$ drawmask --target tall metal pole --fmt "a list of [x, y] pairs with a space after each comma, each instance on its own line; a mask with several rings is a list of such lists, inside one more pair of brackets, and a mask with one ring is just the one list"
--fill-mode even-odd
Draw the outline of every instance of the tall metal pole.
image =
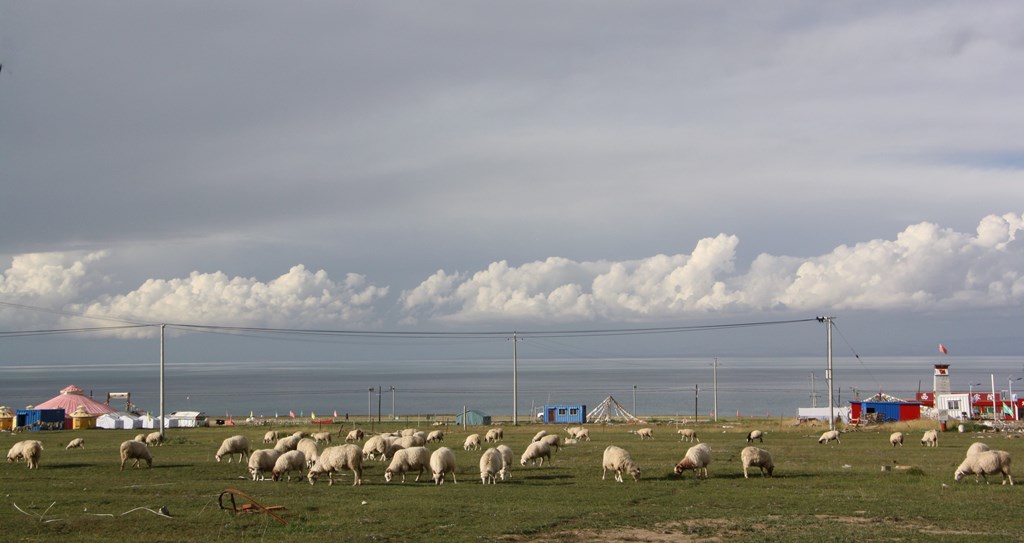
[[377, 388], [378, 404], [377, 422], [381, 422], [381, 403], [382, 391], [382, 387], [378, 386]]
[[713, 368], [714, 390], [714, 421], [717, 422], [718, 420], [718, 394], [717, 371], [718, 361], [717, 356], [714, 360]]
[[517, 356], [517, 334], [514, 330], [512, 341], [513, 339], [513, 421], [514, 426], [518, 425], [518, 371], [517, 367], [518, 363]]
[[699, 416], [698, 411], [699, 386], [699, 384], [695, 384], [695, 404], [694, 415], [695, 423]]
[[636, 403], [636, 399], [637, 385], [634, 384], [632, 388], [633, 388], [632, 401], [633, 399], [633, 415], [637, 417]]
[[829, 411], [830, 415], [829, 422], [829, 426], [830, 430], [835, 430], [834, 401], [833, 396], [834, 392], [833, 371], [833, 349], [832, 326], [832, 317], [826, 317], [827, 331], [827, 363], [828, 365], [826, 378], [829, 390], [828, 391]]
[[396, 418], [395, 399], [396, 389], [393, 385], [392, 387], [391, 385], [390, 390], [392, 393], [392, 420], [395, 420]]
[[159, 431], [162, 437], [164, 434], [164, 419], [165, 407], [164, 384], [165, 352], [165, 324], [160, 324], [159, 367], [159, 408], [160, 412], [159, 423]]

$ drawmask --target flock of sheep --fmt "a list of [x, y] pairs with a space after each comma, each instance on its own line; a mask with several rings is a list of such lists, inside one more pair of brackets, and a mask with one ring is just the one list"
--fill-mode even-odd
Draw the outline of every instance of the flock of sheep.
[[[415, 472], [417, 482], [427, 469], [434, 484], [441, 485], [449, 478], [456, 484], [456, 456], [454, 450], [443, 446], [431, 452], [425, 444], [444, 442], [444, 430], [425, 432], [416, 429], [366, 436], [360, 428], [347, 433], [344, 444], [331, 446], [332, 432], [307, 433], [301, 431], [286, 435], [278, 431], [268, 431], [262, 440], [273, 447], [253, 450], [247, 436], [237, 435], [225, 439], [214, 456], [218, 463], [225, 457], [230, 464], [237, 453], [239, 463], [246, 459], [251, 480], [265, 479], [267, 472], [275, 482], [284, 478], [290, 482], [292, 472], [303, 473], [311, 485], [327, 473], [329, 485], [333, 485], [333, 474], [343, 471], [352, 471], [355, 486], [362, 483], [363, 463], [367, 461], [388, 461], [384, 476], [386, 483]], [[1000, 473], [1004, 483], [1013, 484], [1010, 453], [992, 449], [979, 441], [970, 446], [964, 460], [955, 471], [954, 480], [959, 481], [969, 474], [977, 479]], [[479, 462], [481, 484], [492, 484], [512, 478], [513, 451], [509, 446], [497, 443], [505, 438], [502, 428], [491, 428], [484, 434], [483, 443], [496, 444], [482, 453]], [[566, 427], [568, 438], [542, 430], [537, 432], [520, 457], [521, 466], [533, 465], [540, 466], [564, 445], [591, 440], [586, 427]], [[150, 468], [154, 460], [149, 448], [164, 444], [161, 432], [151, 432], [120, 443], [121, 471], [131, 459], [138, 468], [143, 460]], [[763, 476], [772, 477], [775, 465], [772, 456], [768, 451], [752, 445], [755, 440], [763, 444], [764, 432], [754, 429], [746, 435], [747, 446], [740, 453], [742, 470], [746, 479], [751, 468], [758, 468]], [[602, 481], [611, 470], [616, 481], [622, 483], [626, 473], [638, 482], [641, 470], [627, 450], [611, 444], [604, 451], [602, 459]], [[708, 478], [708, 467], [712, 462], [712, 449], [704, 442], [691, 446], [673, 470], [678, 476], [691, 469], [697, 478]], [[35, 440], [24, 440], [14, 444], [7, 454], [7, 462], [25, 462], [29, 469], [38, 469], [43, 449], [42, 442]], [[466, 452], [482, 449], [480, 434], [474, 433], [466, 437], [463, 447]], [[927, 430], [920, 441], [924, 446], [938, 447], [938, 432]], [[823, 433], [818, 440], [818, 444], [840, 442], [840, 432], [832, 430]], [[693, 429], [680, 429], [680, 441], [700, 442]], [[642, 440], [654, 439], [653, 428], [644, 428], [630, 431]], [[888, 438], [892, 447], [903, 446], [903, 432], [894, 432]], [[84, 438], [74, 438], [67, 444], [66, 449], [84, 448]]]

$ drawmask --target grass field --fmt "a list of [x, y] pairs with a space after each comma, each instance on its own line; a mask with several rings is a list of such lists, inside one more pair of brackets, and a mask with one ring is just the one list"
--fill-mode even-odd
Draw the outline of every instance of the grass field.
[[[244, 465], [214, 462], [213, 455], [224, 438], [241, 432], [260, 448], [266, 427], [168, 429], [168, 444], [153, 449], [154, 467], [119, 471], [118, 445], [138, 431], [97, 430], [0, 434], [4, 452], [18, 439], [39, 439], [45, 446], [40, 469], [31, 471], [21, 463], [0, 464], [0, 539], [7, 541], [54, 541], [65, 536], [76, 542], [111, 541], [439, 541], [948, 541], [1019, 541], [1024, 539], [1024, 524], [1017, 515], [1024, 499], [1022, 487], [978, 484], [972, 479], [954, 484], [953, 473], [971, 442], [980, 440], [1024, 460], [1024, 440], [1002, 433], [941, 433], [938, 448], [927, 448], [918, 443], [924, 430], [935, 423], [897, 423], [843, 434], [841, 444], [817, 445], [822, 428], [794, 427], [793, 421], [743, 421], [696, 424], [699, 438], [715, 450], [708, 480], [673, 475], [672, 468], [691, 444], [679, 441], [675, 426], [653, 424], [655, 439], [641, 441], [624, 426], [591, 426], [592, 441], [564, 447], [547, 467], [519, 467], [517, 457], [539, 428], [565, 435], [561, 426], [505, 426], [505, 441], [517, 454], [512, 480], [481, 486], [477, 465], [482, 451], [462, 451], [463, 439], [470, 433], [485, 433], [486, 428], [448, 427], [445, 445], [457, 450], [459, 483], [436, 486], [428, 482], [384, 483], [382, 463], [366, 461], [363, 486], [353, 487], [348, 472], [335, 485], [247, 480]], [[743, 478], [739, 458], [747, 432], [755, 427], [767, 431], [763, 445], [776, 458], [775, 478]], [[640, 483], [601, 480], [601, 455], [610, 443], [628, 449], [644, 471]], [[243, 490], [264, 505], [280, 505], [285, 526], [265, 515], [228, 513], [220, 509], [217, 498], [228, 488]], [[894, 449], [887, 443], [890, 431], [907, 433], [906, 446]], [[75, 437], [85, 437], [86, 449], [64, 450], [63, 445]], [[165, 506], [169, 519], [139, 507], [157, 511]], [[908, 467], [885, 472], [881, 466]]]

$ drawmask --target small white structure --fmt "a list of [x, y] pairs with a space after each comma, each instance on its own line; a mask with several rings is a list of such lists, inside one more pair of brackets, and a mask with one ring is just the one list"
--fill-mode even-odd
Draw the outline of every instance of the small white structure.
[[934, 408], [938, 413], [940, 420], [945, 414], [947, 418], [959, 420], [970, 420], [970, 414], [973, 409], [970, 398], [970, 394], [966, 393], [949, 393], [945, 394], [935, 394]]
[[[805, 420], [815, 419], [828, 422], [830, 414], [830, 410], [827, 406], [823, 408], [798, 408], [798, 420]], [[844, 423], [849, 423], [851, 407], [847, 406], [845, 407], [836, 407], [831, 410], [833, 415]]]
[[207, 419], [207, 415], [203, 412], [197, 411], [178, 411], [168, 414], [166, 422], [166, 427], [208, 427], [209, 423]]

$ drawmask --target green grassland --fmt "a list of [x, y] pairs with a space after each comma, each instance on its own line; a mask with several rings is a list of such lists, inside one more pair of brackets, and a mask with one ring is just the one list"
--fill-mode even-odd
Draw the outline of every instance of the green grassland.
[[[316, 431], [312, 426], [167, 429], [168, 444], [152, 448], [154, 467], [119, 471], [118, 445], [139, 431], [97, 430], [0, 434], [4, 452], [18, 439], [40, 439], [45, 447], [39, 470], [27, 470], [24, 463], [0, 463], [0, 538], [5, 541], [53, 541], [66, 536], [77, 542], [110, 541], [456, 541], [969, 541], [1018, 541], [1024, 539], [1024, 524], [1017, 514], [1024, 502], [1024, 487], [974, 483], [973, 478], [954, 484], [953, 473], [971, 442], [981, 440], [1024, 461], [1024, 440], [1008, 433], [941, 432], [937, 449], [920, 445], [921, 433], [935, 423], [896, 423], [843, 434], [841, 444], [817, 444], [822, 428], [796, 427], [792, 421], [745, 420], [692, 425], [715, 452], [709, 480], [675, 476], [671, 470], [691, 444], [680, 441], [673, 424], [653, 424], [655, 439], [641, 441], [624, 425], [590, 426], [592, 441], [563, 447], [549, 467], [518, 466], [518, 457], [539, 428], [565, 435], [562, 426], [504, 425], [505, 439], [518, 456], [512, 480], [482, 486], [477, 467], [481, 451], [462, 451], [463, 439], [470, 433], [485, 433], [486, 428], [447, 427], [445, 445], [456, 450], [458, 483], [436, 486], [429, 482], [384, 483], [382, 463], [366, 461], [363, 486], [354, 487], [347, 471], [332, 487], [323, 478], [313, 487], [306, 481], [249, 481], [244, 464], [215, 462], [213, 455], [224, 437], [243, 433], [259, 448], [266, 429]], [[743, 477], [739, 457], [748, 430], [758, 428], [767, 431], [762, 447], [774, 454], [775, 478]], [[639, 483], [600, 479], [602, 450], [610, 443], [626, 448], [643, 468]], [[246, 492], [263, 505], [284, 506], [285, 526], [262, 514], [233, 514], [220, 509], [217, 498], [229, 487]], [[894, 449], [887, 443], [890, 431], [905, 431], [906, 446]], [[85, 449], [65, 450], [62, 446], [75, 437], [85, 437]], [[165, 506], [171, 519], [141, 508], [157, 511]]]

